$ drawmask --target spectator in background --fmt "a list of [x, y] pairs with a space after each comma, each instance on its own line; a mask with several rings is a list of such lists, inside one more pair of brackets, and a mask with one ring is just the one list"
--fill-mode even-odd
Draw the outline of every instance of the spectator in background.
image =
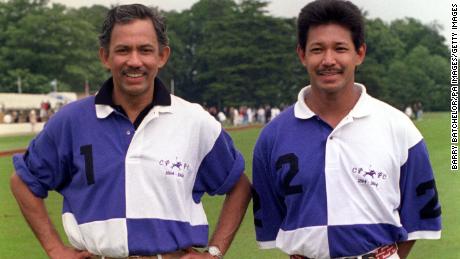
[[416, 120], [421, 120], [423, 116], [423, 106], [421, 101], [417, 101], [415, 104], [415, 114]]
[[13, 111], [12, 114], [12, 122], [15, 123], [19, 123], [20, 118], [19, 118], [20, 116], [18, 111]]
[[271, 119], [271, 109], [270, 105], [266, 105], [265, 108], [265, 120], [267, 124]]
[[414, 114], [411, 106], [409, 104], [405, 109], [404, 113], [410, 118], [412, 119], [414, 118]]
[[239, 110], [238, 108], [233, 108], [232, 117], [232, 122], [233, 126], [238, 126], [241, 122]]
[[218, 121], [222, 124], [224, 124], [227, 118], [224, 112], [223, 111], [219, 111], [217, 115]]
[[35, 128], [37, 121], [37, 115], [35, 110], [33, 109], [29, 112], [28, 119], [28, 120], [31, 126], [31, 132], [35, 132]]
[[47, 103], [44, 101], [42, 101], [40, 105], [39, 115], [40, 121], [46, 122], [47, 120], [48, 114]]
[[253, 121], [254, 115], [254, 110], [250, 107], [248, 107], [246, 111], [247, 117], [247, 121], [250, 125]]
[[265, 109], [261, 106], [260, 106], [257, 111], [257, 121], [262, 124], [265, 124], [266, 120], [265, 115]]
[[271, 110], [271, 116], [270, 120], [272, 120], [279, 115], [281, 111], [280, 110], [279, 108], [275, 106], [275, 108], [274, 106]]
[[247, 107], [243, 105], [244, 106], [240, 106], [240, 117], [242, 121], [240, 122], [244, 125], [246, 125], [248, 122], [248, 120]]
[[4, 123], [9, 124], [13, 122], [13, 118], [11, 114], [9, 113], [8, 113], [4, 115], [3, 120]]

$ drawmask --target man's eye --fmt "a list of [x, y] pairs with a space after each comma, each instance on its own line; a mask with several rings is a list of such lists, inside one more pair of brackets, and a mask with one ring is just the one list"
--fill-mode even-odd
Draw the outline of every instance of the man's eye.
[[153, 53], [153, 49], [141, 49], [141, 52], [147, 54]]
[[323, 50], [320, 48], [313, 48], [309, 50], [313, 53], [319, 53]]
[[123, 54], [128, 52], [128, 50], [126, 49], [116, 49], [115, 52], [119, 54]]

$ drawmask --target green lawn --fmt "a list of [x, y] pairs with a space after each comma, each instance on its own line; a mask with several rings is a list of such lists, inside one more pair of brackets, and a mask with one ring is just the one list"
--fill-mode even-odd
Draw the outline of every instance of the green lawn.
[[18, 136], [0, 137], [0, 151], [3, 151], [12, 149], [23, 148], [27, 147], [29, 142], [33, 137], [33, 135], [22, 135]]
[[[450, 135], [449, 126], [450, 118], [448, 113], [427, 113], [422, 121], [416, 122], [417, 126], [425, 137], [429, 150], [436, 177], [438, 189], [443, 211], [443, 232], [441, 240], [433, 241], [418, 241], [409, 258], [416, 259], [460, 259], [460, 253], [457, 248], [460, 237], [460, 226], [454, 221], [459, 219], [460, 211], [460, 175], [450, 171]], [[0, 208], [2, 208], [0, 216], [0, 258], [47, 258], [24, 221], [10, 192], [8, 184], [9, 176], [12, 171], [11, 158], [0, 158]], [[288, 258], [276, 250], [258, 250], [255, 240], [255, 236], [252, 223], [252, 207], [250, 207], [233, 244], [226, 257], [230, 259], [245, 258], [251, 259], [264, 258]], [[250, 129], [242, 131], [230, 131], [236, 145], [246, 159], [246, 173], [250, 178], [251, 172], [252, 149], [260, 129]], [[211, 228], [215, 225], [223, 198], [204, 196], [204, 202]], [[59, 231], [63, 233], [60, 221], [61, 198], [55, 194], [51, 194], [47, 201], [47, 205], [53, 219]], [[29, 140], [30, 136], [0, 138], [0, 151], [10, 148], [17, 148], [24, 147]]]

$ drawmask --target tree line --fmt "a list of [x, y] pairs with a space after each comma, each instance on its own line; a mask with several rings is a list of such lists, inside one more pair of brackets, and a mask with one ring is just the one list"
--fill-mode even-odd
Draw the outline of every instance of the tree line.
[[[162, 11], [167, 21], [172, 54], [167, 65], [160, 73], [160, 78], [168, 85], [174, 82], [175, 94], [192, 101], [208, 105], [225, 106], [249, 105], [254, 106], [268, 104], [275, 105], [290, 104], [295, 101], [298, 90], [308, 83], [308, 75], [296, 56], [296, 18], [282, 18], [269, 15], [266, 10], [267, 2], [260, 0], [200, 0], [189, 9], [182, 11]], [[16, 92], [19, 83], [24, 93], [46, 93], [52, 90], [51, 83], [56, 79], [58, 90], [83, 92], [85, 83], [89, 83], [92, 92], [97, 91], [100, 85], [109, 75], [99, 62], [97, 38], [103, 18], [110, 7], [95, 5], [90, 7], [70, 8], [60, 4], [49, 4], [47, 0], [10, 0], [0, 2], [0, 92]], [[449, 49], [440, 33], [440, 27], [437, 23], [425, 24], [413, 18], [404, 18], [387, 23], [379, 19], [366, 18], [366, 32], [367, 54], [364, 64], [358, 68], [356, 81], [365, 84], [370, 94], [384, 100], [401, 109], [406, 106], [419, 101], [423, 103], [425, 110], [447, 110], [449, 94]]]

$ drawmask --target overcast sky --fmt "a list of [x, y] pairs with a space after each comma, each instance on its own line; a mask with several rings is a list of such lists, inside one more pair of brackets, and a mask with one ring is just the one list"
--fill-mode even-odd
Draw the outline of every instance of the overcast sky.
[[[444, 27], [442, 33], [449, 43], [450, 33], [450, 18], [451, 20], [450, 7], [453, 2], [457, 2], [453, 0], [450, 1], [446, 0], [437, 1], [433, 0], [352, 0], [358, 7], [362, 8], [368, 12], [370, 17], [374, 18], [378, 17], [388, 22], [398, 18], [409, 17], [415, 18], [426, 24], [436, 21]], [[198, 0], [104, 0], [51, 0], [51, 2], [60, 3], [72, 7], [90, 6], [94, 4], [99, 4], [108, 6], [116, 4], [139, 3], [156, 6], [163, 10], [176, 10], [180, 11], [185, 9], [189, 9]], [[268, 9], [269, 13], [276, 16], [289, 17], [296, 17], [303, 6], [311, 0], [271, 0]]]

